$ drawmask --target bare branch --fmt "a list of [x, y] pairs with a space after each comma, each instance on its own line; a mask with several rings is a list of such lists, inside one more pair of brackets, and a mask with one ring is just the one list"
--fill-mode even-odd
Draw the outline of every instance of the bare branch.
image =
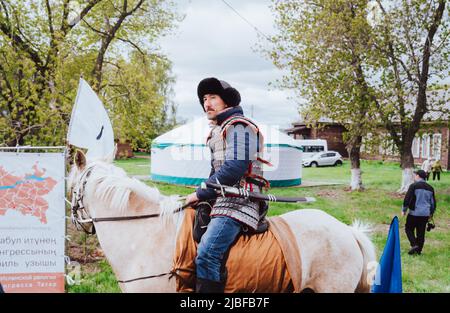
[[102, 69], [104, 57], [109, 46], [112, 41], [115, 37], [117, 32], [126, 18], [131, 15], [135, 12], [141, 7], [145, 0], [141, 0], [129, 11], [127, 11], [128, 2], [129, 1], [125, 0], [123, 4], [123, 10], [121, 14], [112, 28], [108, 29], [107, 35], [103, 38], [101, 46], [97, 56], [96, 62], [93, 70], [93, 74], [96, 79], [94, 86], [94, 90], [98, 92], [100, 89], [102, 77]]
[[3, 80], [6, 85], [10, 99], [9, 99], [6, 98], [3, 94], [4, 93], [0, 93], [3, 96], [6, 101], [8, 106], [8, 110], [10, 111], [12, 110], [11, 103], [11, 99], [14, 99], [14, 94], [13, 89], [9, 81], [7, 76], [6, 71], [2, 65], [1, 61], [0, 64], [0, 70], [3, 77]]
[[69, 1], [71, 0], [64, 0], [63, 5], [62, 4], [63, 10], [61, 20], [61, 30], [63, 30], [63, 29], [68, 26], [66, 25], [69, 12]]
[[[110, 103], [113, 99], [114, 100], [118, 98], [127, 97], [131, 94], [129, 92], [125, 92], [127, 93], [124, 93], [110, 97], [111, 98], [106, 99], [106, 103]], [[125, 86], [119, 85], [116, 86], [120, 87], [124, 87]]]
[[447, 40], [450, 36], [450, 32], [449, 31], [438, 45], [433, 51], [430, 51], [431, 54], [433, 54], [437, 52], [441, 47], [446, 46], [445, 44]]
[[[416, 68], [417, 76], [418, 77], [420, 77], [420, 63], [415, 53], [415, 51], [410, 35], [410, 29], [408, 26], [408, 21], [406, 21], [405, 23], [404, 21], [405, 35], [407, 43], [407, 44], [410, 50], [412, 59], [413, 59]], [[398, 60], [402, 65], [405, 70], [405, 67], [402, 60]], [[408, 7], [408, 17], [411, 17], [411, 15], [409, 11], [409, 5]]]
[[31, 46], [30, 42], [29, 42], [25, 40], [11, 29], [10, 25], [5, 24], [0, 21], [0, 31], [4, 33], [19, 49], [29, 55], [30, 57], [36, 65], [40, 70], [44, 68], [43, 62], [42, 61], [37, 51], [34, 50]]
[[128, 43], [138, 50], [140, 54], [144, 56], [146, 55], [144, 51], [142, 51], [142, 49], [136, 44], [130, 40], [129, 39], [125, 39], [118, 37], [117, 38], [118, 40]]
[[128, 14], [126, 14], [127, 16], [131, 15], [140, 8], [144, 1], [145, 0], [140, 0], [132, 10], [126, 13]]
[[50, 5], [49, 0], [46, 0], [46, 6], [48, 18], [49, 28], [52, 40], [53, 38], [54, 40], [54, 32], [52, 16], [51, 6]]
[[3, 9], [5, 13], [6, 20], [9, 22], [10, 20], [8, 12], [6, 3], [4, 2], [6, 1], [1, 0], [1, 2]]
[[419, 73], [417, 77], [418, 78], [414, 78], [409, 69], [403, 61], [387, 50], [382, 47], [380, 47], [377, 43], [373, 43], [374, 47], [378, 49], [380, 51], [389, 56], [390, 59], [394, 61], [399, 63], [405, 72], [409, 81], [414, 82], [418, 84], [419, 83], [419, 79], [418, 81]]
[[84, 19], [83, 18], [83, 23], [85, 23], [88, 27], [89, 28], [95, 32], [102, 35], [104, 37], [108, 37], [109, 35], [108, 33], [95, 28], [91, 25]]
[[104, 63], [107, 64], [113, 65], [115, 67], [120, 70], [122, 69], [118, 64], [105, 60], [104, 59]]
[[42, 127], [46, 126], [46, 123], [42, 123], [44, 124], [34, 124], [26, 128], [20, 129], [21, 130], [17, 132], [22, 135], [22, 136], [27, 134], [29, 132], [34, 129], [42, 128]]
[[81, 12], [80, 14], [67, 24], [66, 24], [69, 29], [71, 29], [76, 25], [80, 22], [79, 21], [83, 19], [95, 5], [96, 5], [103, 0], [91, 0]]
[[413, 125], [417, 125], [417, 129], [422, 118], [426, 112], [427, 107], [426, 94], [427, 83], [429, 74], [429, 66], [431, 51], [431, 47], [433, 39], [437, 31], [439, 25], [442, 19], [446, 1], [444, 0], [439, 0], [439, 5], [437, 9], [434, 13], [433, 22], [429, 29], [427, 37], [424, 45], [423, 56], [422, 68], [420, 80], [417, 100], [417, 104], [415, 112], [413, 119]]

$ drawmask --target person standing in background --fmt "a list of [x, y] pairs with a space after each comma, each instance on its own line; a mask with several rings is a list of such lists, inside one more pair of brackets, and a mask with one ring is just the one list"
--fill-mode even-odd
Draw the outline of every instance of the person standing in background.
[[437, 179], [439, 182], [440, 178], [440, 174], [443, 170], [439, 159], [436, 159], [432, 166], [433, 180], [434, 181], [437, 175]]
[[426, 174], [426, 179], [428, 182], [430, 174], [432, 166], [431, 158], [429, 156], [422, 164], [421, 168]]
[[425, 240], [425, 233], [427, 222], [432, 218], [436, 208], [436, 203], [434, 190], [432, 186], [425, 182], [426, 174], [423, 170], [414, 171], [415, 177], [414, 176], [415, 182], [411, 184], [405, 196], [402, 211], [402, 216], [406, 216], [406, 211], [410, 210], [406, 220], [405, 228], [405, 232], [412, 248], [407, 253], [411, 255], [417, 254], [421, 255]]

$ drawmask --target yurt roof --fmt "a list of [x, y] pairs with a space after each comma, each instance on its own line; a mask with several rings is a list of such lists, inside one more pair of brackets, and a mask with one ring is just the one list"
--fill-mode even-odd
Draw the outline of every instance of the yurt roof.
[[[204, 117], [196, 119], [193, 121], [175, 128], [161, 135], [153, 140], [152, 147], [163, 148], [170, 146], [182, 145], [183, 146], [187, 145], [194, 146], [205, 146], [207, 137], [210, 131], [211, 127], [208, 120]], [[293, 138], [282, 132], [276, 127], [256, 122], [264, 138], [265, 146], [268, 147], [280, 146], [287, 147], [292, 147], [297, 149], [301, 149], [300, 143], [296, 142]]]

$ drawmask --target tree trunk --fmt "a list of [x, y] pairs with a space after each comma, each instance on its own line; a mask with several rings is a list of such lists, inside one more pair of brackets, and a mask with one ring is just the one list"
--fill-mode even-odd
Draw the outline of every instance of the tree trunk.
[[413, 173], [414, 169], [414, 160], [411, 149], [411, 145], [405, 145], [402, 150], [401, 157], [402, 178], [402, 182], [401, 187], [398, 191], [400, 193], [406, 193], [409, 187], [414, 181], [414, 177]]
[[360, 191], [364, 190], [364, 185], [363, 187], [360, 165], [360, 149], [362, 140], [362, 136], [355, 136], [348, 141], [347, 146], [347, 151], [348, 151], [351, 164], [351, 181], [350, 185], [352, 191]]
[[6, 143], [6, 146], [10, 147], [23, 146], [25, 141], [24, 142], [24, 138], [23, 134], [20, 133], [20, 131], [18, 132], [16, 132], [16, 137], [12, 139]]
[[360, 168], [352, 168], [351, 171], [351, 190], [354, 191], [362, 191], [365, 189], [362, 183], [362, 175], [361, 177], [362, 172]]
[[97, 56], [96, 62], [92, 73], [94, 78], [93, 90], [97, 93], [99, 93], [101, 85], [102, 80], [102, 76], [104, 57], [108, 47], [110, 40], [109, 41], [105, 39], [103, 40], [102, 41], [102, 45], [100, 50]]

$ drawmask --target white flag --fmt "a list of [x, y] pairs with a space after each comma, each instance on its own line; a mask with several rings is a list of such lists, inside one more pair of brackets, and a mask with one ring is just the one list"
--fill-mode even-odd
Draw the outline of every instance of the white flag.
[[80, 81], [76, 98], [71, 117], [67, 139], [69, 144], [82, 148], [88, 149], [87, 154], [87, 158], [92, 159], [109, 157], [113, 154], [114, 148], [114, 136], [111, 123], [107, 113], [101, 101], [85, 80], [80, 77]]

